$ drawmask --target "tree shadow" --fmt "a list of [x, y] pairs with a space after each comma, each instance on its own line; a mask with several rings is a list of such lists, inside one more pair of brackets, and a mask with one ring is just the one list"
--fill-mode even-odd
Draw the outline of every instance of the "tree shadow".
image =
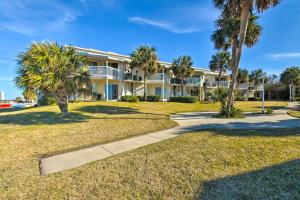
[[43, 111], [45, 112], [32, 112], [20, 113], [5, 115], [0, 115], [0, 124], [5, 124], [26, 125], [38, 125], [45, 124], [49, 125], [62, 124], [73, 123], [84, 122], [92, 118], [92, 117], [73, 112], [67, 117], [62, 117], [62, 113]]
[[96, 105], [94, 106], [84, 106], [80, 108], [77, 109], [77, 111], [86, 112], [94, 114], [137, 114], [142, 113], [137, 110], [139, 109], [136, 109], [128, 107], [109, 106], [103, 105]]
[[[113, 106], [101, 105], [96, 105], [94, 106], [84, 106], [80, 108], [76, 109], [76, 111], [85, 112], [95, 114], [102, 114], [119, 115], [138, 114], [150, 115], [154, 115], [168, 117], [170, 116], [166, 114], [162, 114], [147, 112], [142, 112], [137, 109], [128, 107]], [[124, 118], [129, 119], [129, 117], [128, 116], [124, 116]], [[103, 118], [98, 118], [101, 119], [107, 119], [107, 117]], [[114, 116], [113, 118], [115, 118]], [[122, 118], [121, 116], [120, 118]]]
[[17, 111], [25, 110], [32, 109], [32, 107], [27, 107], [25, 108], [4, 108], [0, 109], [0, 113], [9, 113]]
[[300, 199], [300, 159], [296, 159], [280, 164], [271, 166], [258, 170], [236, 175], [218, 179], [206, 182], [200, 186], [202, 192], [199, 195], [197, 199], [202, 200], [209, 200], [238, 199], [242, 200], [247, 199]]
[[300, 137], [300, 129], [298, 128], [280, 128], [278, 129], [272, 128], [270, 129], [234, 129], [236, 130], [222, 129], [223, 130], [218, 129], [213, 131], [213, 134], [215, 134], [227, 136], [249, 137], [259, 136], [266, 137], [278, 137], [295, 136], [299, 135]]

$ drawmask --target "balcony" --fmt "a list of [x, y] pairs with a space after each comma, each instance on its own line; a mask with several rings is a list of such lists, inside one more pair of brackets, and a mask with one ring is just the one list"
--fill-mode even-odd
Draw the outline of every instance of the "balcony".
[[165, 83], [168, 83], [169, 81], [169, 77], [165, 74], [161, 73], [158, 73], [151, 75], [147, 77], [148, 82], [151, 83], [163, 82], [163, 79]]
[[139, 82], [143, 81], [143, 77], [142, 76], [134, 75], [131, 73], [125, 73], [124, 76], [124, 80], [127, 81], [135, 81]]
[[120, 80], [121, 78], [120, 71], [121, 70], [106, 66], [91, 66], [90, 65], [89, 70], [92, 76], [92, 78], [102, 78], [115, 79]]
[[237, 89], [242, 90], [248, 90], [249, 86], [249, 84], [247, 83], [238, 83], [237, 85]]
[[187, 81], [187, 85], [194, 86], [200, 86], [201, 82], [200, 78], [188, 78]]
[[186, 79], [185, 81], [184, 79], [183, 82], [182, 81], [181, 83], [182, 79], [176, 78], [171, 78], [170, 83], [170, 84], [177, 85], [182, 85], [180, 84], [186, 85], [187, 83]]
[[219, 86], [223, 88], [228, 88], [230, 83], [229, 81], [216, 81], [214, 82], [206, 81], [205, 84], [206, 87], [210, 88], [214, 88], [218, 87], [218, 82], [219, 84]]

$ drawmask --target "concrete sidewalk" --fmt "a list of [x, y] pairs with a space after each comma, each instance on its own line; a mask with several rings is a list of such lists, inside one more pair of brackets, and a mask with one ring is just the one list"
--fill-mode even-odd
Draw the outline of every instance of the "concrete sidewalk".
[[[252, 114], [250, 113], [246, 115], [246, 118], [240, 119], [228, 119], [214, 118], [215, 112], [187, 113], [178, 114], [171, 117], [171, 119], [179, 123], [178, 127], [173, 128], [154, 133], [144, 135], [96, 146], [65, 153], [41, 159], [40, 162], [40, 170], [42, 175], [45, 175], [77, 167], [93, 161], [99, 160], [124, 152], [131, 150], [150, 144], [156, 143], [179, 135], [184, 133], [198, 130], [217, 129], [252, 129], [275, 128], [293, 128], [300, 127], [300, 119], [292, 117], [286, 114], [288, 109], [281, 109], [275, 111], [273, 115]], [[296, 106], [298, 104], [289, 104], [289, 107]]]

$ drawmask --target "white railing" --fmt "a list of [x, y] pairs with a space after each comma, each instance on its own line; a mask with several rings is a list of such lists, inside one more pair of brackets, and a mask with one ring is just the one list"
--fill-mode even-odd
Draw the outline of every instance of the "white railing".
[[239, 89], [247, 90], [249, 86], [249, 84], [247, 83], [238, 83], [237, 86], [238, 90]]
[[113, 67], [103, 66], [90, 66], [89, 69], [92, 76], [92, 77], [97, 78], [102, 78], [117, 79], [121, 79], [121, 74], [119, 69], [111, 68]]
[[158, 73], [151, 75], [146, 78], [150, 81], [163, 81], [163, 78], [165, 82], [169, 82], [169, 77], [165, 74], [161, 73]]
[[228, 88], [230, 83], [229, 81], [217, 81], [213, 82], [207, 81], [206, 83], [206, 87], [213, 87], [213, 88], [218, 86], [218, 82], [219, 84], [219, 86], [224, 88]]
[[200, 78], [187, 78], [187, 85], [200, 85], [201, 83], [201, 82]]

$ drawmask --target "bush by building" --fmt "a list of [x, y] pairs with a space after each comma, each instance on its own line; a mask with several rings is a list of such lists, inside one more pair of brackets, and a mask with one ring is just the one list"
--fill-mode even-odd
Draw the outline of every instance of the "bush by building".
[[170, 101], [173, 102], [189, 103], [196, 103], [198, 101], [198, 97], [196, 96], [179, 96], [177, 97], [170, 97]]

